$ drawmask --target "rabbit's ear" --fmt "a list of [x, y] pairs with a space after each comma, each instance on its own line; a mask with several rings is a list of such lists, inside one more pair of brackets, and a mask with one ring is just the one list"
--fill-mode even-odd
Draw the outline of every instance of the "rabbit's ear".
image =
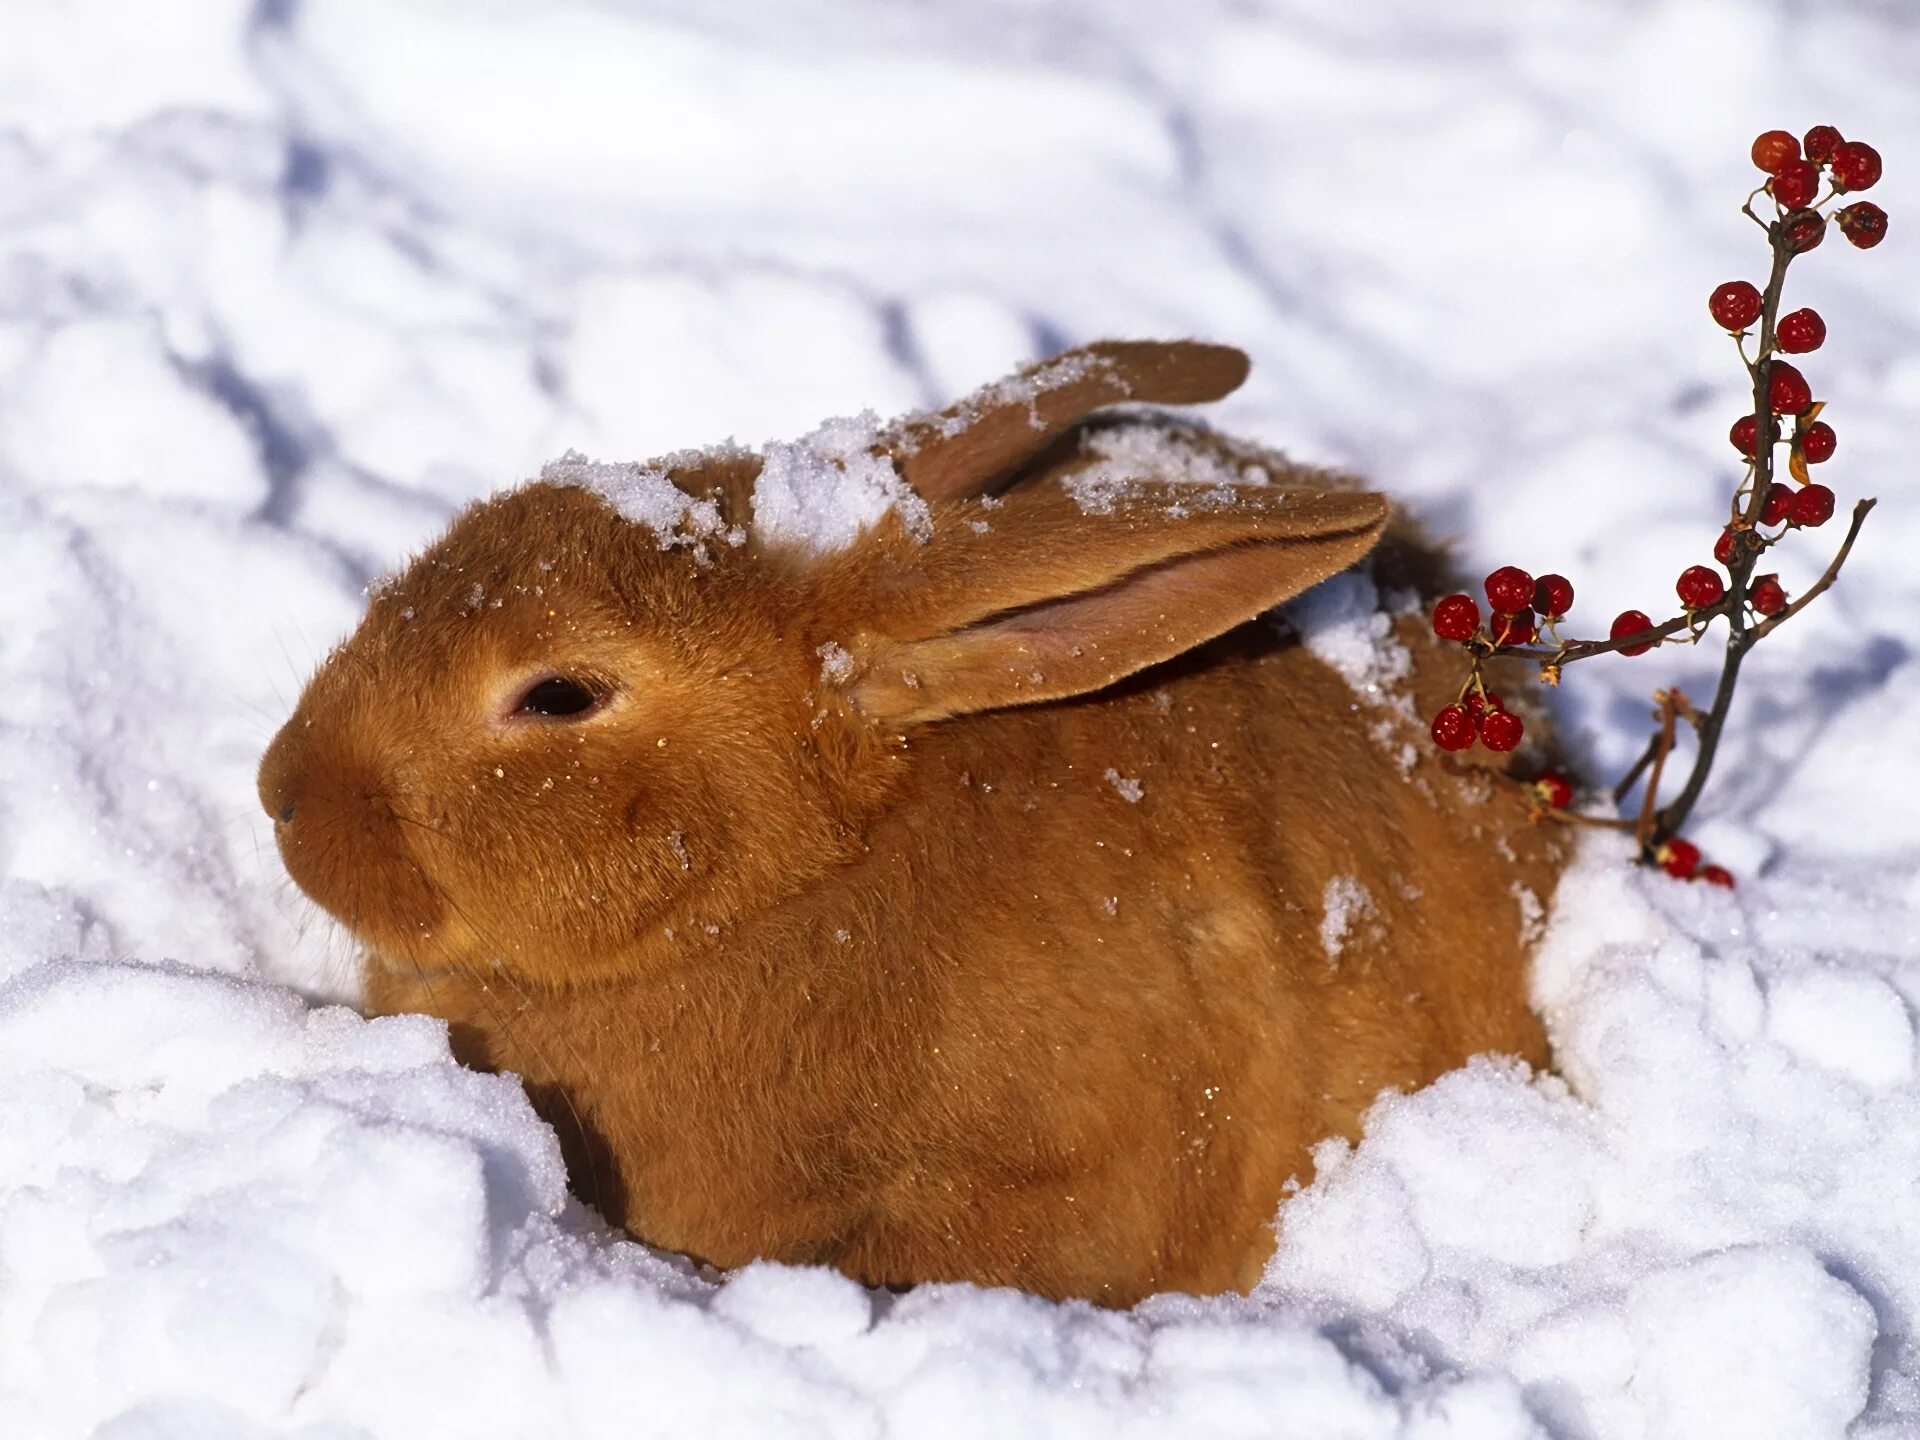
[[1067, 352], [986, 387], [936, 415], [913, 416], [897, 423], [881, 443], [913, 488], [931, 502], [992, 492], [1074, 423], [1101, 406], [1129, 401], [1157, 404], [1195, 404], [1220, 399], [1240, 386], [1249, 371], [1248, 357], [1236, 348], [1197, 342], [1103, 341]]
[[884, 613], [858, 641], [851, 696], [858, 709], [881, 723], [899, 725], [1091, 692], [1203, 643], [1342, 570], [1370, 552], [1384, 530], [1390, 510], [1383, 496], [1362, 492], [1281, 492], [1254, 488], [1197, 494], [1194, 487], [1142, 482], [1090, 514], [1056, 485], [1014, 491], [995, 508], [947, 509], [906, 584], [889, 588]]

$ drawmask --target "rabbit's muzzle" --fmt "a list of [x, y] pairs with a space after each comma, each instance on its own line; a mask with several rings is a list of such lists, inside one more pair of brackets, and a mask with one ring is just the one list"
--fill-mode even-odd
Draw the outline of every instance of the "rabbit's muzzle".
[[261, 804], [274, 823], [275, 839], [289, 874], [306, 894], [372, 948], [412, 953], [435, 936], [446, 908], [444, 898], [422, 867], [420, 848], [412, 831], [431, 827], [407, 813], [391, 792], [390, 783], [377, 767], [315, 742], [298, 714], [275, 738], [262, 762], [258, 785]]

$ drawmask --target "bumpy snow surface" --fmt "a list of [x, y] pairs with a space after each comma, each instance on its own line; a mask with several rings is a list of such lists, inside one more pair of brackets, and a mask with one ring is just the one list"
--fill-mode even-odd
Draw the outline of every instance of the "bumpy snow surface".
[[[1485, 3], [952, 5], [229, 0], [162, 6], [17, 0], [0, 7], [0, 1431], [6, 1437], [937, 1436], [1888, 1437], [1920, 1434], [1920, 888], [1915, 437], [1920, 431], [1920, 22], [1894, 1], [1624, 0], [1564, 8]], [[285, 883], [251, 791], [255, 760], [311, 665], [355, 620], [366, 584], [429, 539], [457, 505], [571, 450], [617, 462], [938, 402], [1069, 341], [1188, 333], [1245, 345], [1257, 367], [1219, 423], [1378, 478], [1484, 568], [1509, 561], [1574, 577], [1583, 629], [1632, 604], [1659, 612], [1716, 533], [1744, 380], [1702, 303], [1716, 282], [1759, 272], [1757, 235], [1735, 214], [1754, 130], [1828, 120], [1881, 146], [1892, 238], [1869, 254], [1832, 239], [1796, 269], [1791, 300], [1820, 307], [1832, 337], [1805, 365], [1842, 438], [1828, 483], [1884, 498], [1841, 588], [1760, 650], [1696, 838], [1743, 879], [1736, 894], [1633, 872], [1597, 845], [1554, 896], [1521, 900], [1545, 925], [1536, 987], [1562, 1066], [1546, 1080], [1485, 1061], [1375, 1109], [1363, 1144], [1325, 1146], [1262, 1289], [1244, 1301], [1161, 1297], [1126, 1315], [955, 1286], [876, 1296], [830, 1273], [762, 1265], [716, 1280], [609, 1235], [566, 1197], [555, 1144], [511, 1080], [460, 1071], [431, 1021], [372, 1021], [301, 998], [351, 995], [352, 953]], [[1632, 758], [1655, 684], [1708, 688], [1708, 657], [1671, 651], [1572, 671], [1560, 721], [1596, 775]], [[1392, 667], [1348, 593], [1301, 622], [1368, 711]], [[830, 540], [796, 468], [776, 524]], [[1790, 591], [1813, 576], [1839, 525], [1779, 555]], [[645, 511], [660, 493], [633, 469], [628, 500]]]

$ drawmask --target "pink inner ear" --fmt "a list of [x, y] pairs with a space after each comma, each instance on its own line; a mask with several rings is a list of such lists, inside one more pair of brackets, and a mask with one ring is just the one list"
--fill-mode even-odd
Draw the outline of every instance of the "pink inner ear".
[[975, 626], [968, 633], [981, 641], [1022, 647], [1037, 655], [1098, 665], [1103, 656], [1122, 662], [1112, 679], [1171, 655], [1252, 617], [1275, 602], [1271, 580], [1277, 557], [1273, 546], [1244, 544], [1191, 556], [1184, 556], [1136, 571], [1101, 589], [1046, 602]]

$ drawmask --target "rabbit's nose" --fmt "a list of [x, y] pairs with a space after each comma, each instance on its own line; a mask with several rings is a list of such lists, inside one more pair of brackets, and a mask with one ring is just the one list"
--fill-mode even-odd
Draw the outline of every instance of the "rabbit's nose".
[[294, 803], [290, 801], [281, 807], [276, 817], [279, 822], [285, 824], [290, 824], [294, 818], [296, 807]]

